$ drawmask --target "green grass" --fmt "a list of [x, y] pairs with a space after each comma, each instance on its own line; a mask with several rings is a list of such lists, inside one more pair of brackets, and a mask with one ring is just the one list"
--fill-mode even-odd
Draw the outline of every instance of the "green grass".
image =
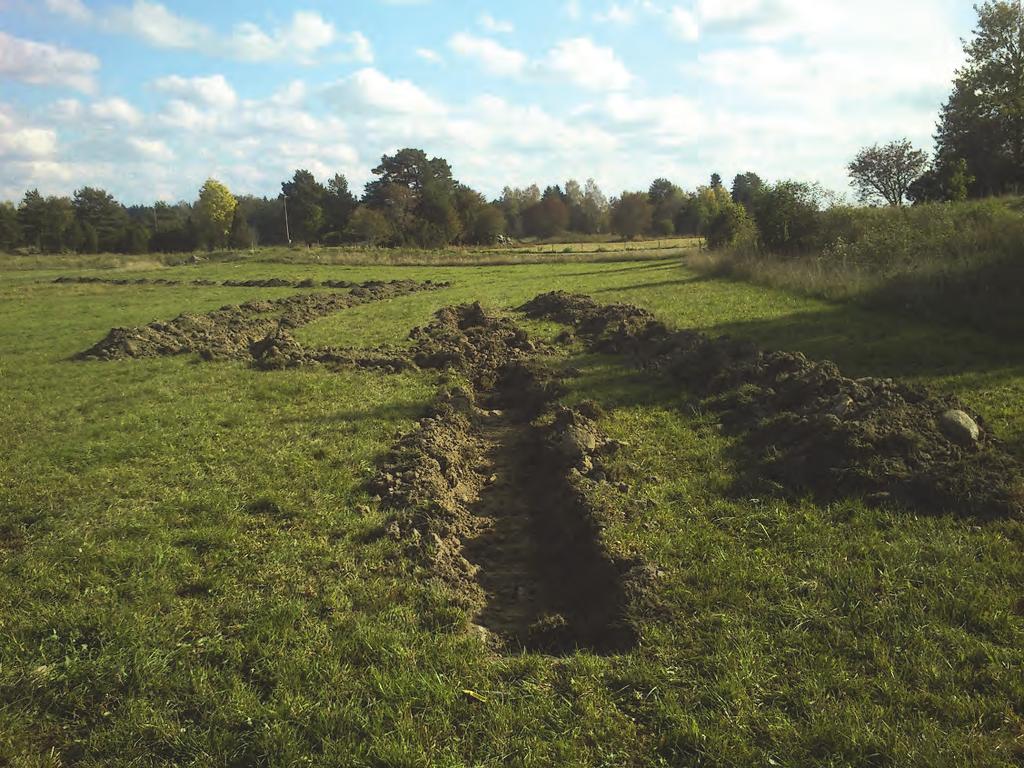
[[11, 270], [127, 269], [133, 272], [190, 264], [197, 258], [201, 263], [218, 262], [308, 264], [343, 266], [444, 266], [614, 262], [624, 260], [655, 260], [686, 253], [700, 247], [703, 241], [696, 237], [653, 238], [625, 241], [604, 235], [571, 240], [564, 238], [532, 242], [520, 242], [506, 246], [452, 246], [440, 249], [371, 247], [363, 246], [271, 246], [252, 249], [234, 249], [192, 253], [114, 254], [0, 254], [0, 267]]
[[[602, 428], [630, 445], [617, 460], [633, 489], [627, 496], [606, 492], [614, 513], [605, 537], [619, 553], [639, 555], [663, 571], [635, 649], [619, 656], [499, 656], [459, 629], [462, 619], [441, 586], [405, 576], [398, 544], [368, 536], [385, 518], [360, 487], [377, 459], [426, 408], [439, 386], [437, 374], [303, 371], [259, 373], [237, 363], [203, 363], [187, 358], [73, 364], [66, 359], [117, 325], [132, 325], [291, 290], [48, 284], [71, 269], [0, 272], [0, 764], [110, 766], [504, 766], [1019, 765], [1024, 757], [1024, 527], [1017, 521], [978, 525], [968, 520], [868, 509], [854, 500], [819, 508], [807, 502], [733, 498], [729, 443], [675, 385], [604, 356], [575, 354], [568, 401], [593, 398], [607, 406]], [[687, 272], [676, 257], [634, 262], [461, 267], [359, 267], [217, 262], [136, 274], [172, 278], [451, 279], [452, 288], [360, 307], [319, 320], [297, 334], [308, 343], [346, 345], [396, 343], [443, 304], [473, 300], [504, 309], [554, 287], [645, 305], [673, 325], [750, 337], [765, 345], [834, 359], [851, 375], [894, 376], [960, 395], [983, 414], [1012, 451], [1024, 460], [1024, 345]]]

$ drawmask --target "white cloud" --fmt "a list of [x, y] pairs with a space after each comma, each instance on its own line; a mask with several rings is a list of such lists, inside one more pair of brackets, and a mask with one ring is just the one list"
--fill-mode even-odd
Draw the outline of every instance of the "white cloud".
[[82, 110], [81, 102], [76, 99], [59, 99], [51, 105], [50, 114], [53, 118], [61, 121], [76, 120], [80, 117]]
[[613, 91], [627, 89], [633, 80], [633, 76], [611, 48], [599, 46], [585, 36], [559, 42], [548, 54], [545, 65], [548, 70], [565, 77], [578, 86], [592, 90]]
[[92, 11], [80, 0], [45, 0], [45, 4], [51, 12], [64, 15], [76, 21], [85, 22], [92, 20]]
[[618, 25], [631, 25], [635, 20], [636, 15], [634, 6], [624, 6], [617, 3], [612, 3], [605, 11], [596, 14], [595, 20], [601, 23], [608, 23]]
[[[257, 62], [290, 57], [310, 63], [314, 54], [337, 41], [338, 35], [334, 25], [315, 12], [298, 11], [293, 16], [289, 24], [270, 33], [251, 22], [244, 22], [236, 26], [227, 46], [229, 53], [245, 61]], [[354, 44], [363, 56], [367, 55], [368, 42], [362, 35]]]
[[424, 48], [418, 48], [415, 53], [420, 58], [432, 64], [439, 64], [443, 63], [443, 58], [435, 50]]
[[513, 76], [522, 74], [527, 64], [527, 58], [522, 52], [508, 48], [490, 39], [479, 37], [464, 33], [458, 33], [450, 38], [448, 45], [457, 55], [476, 60], [487, 71], [492, 74], [504, 76]]
[[93, 103], [90, 107], [90, 114], [98, 120], [123, 123], [127, 125], [136, 125], [141, 122], [142, 116], [136, 108], [123, 99], [114, 97]]
[[230, 109], [235, 106], [238, 100], [237, 94], [222, 74], [209, 76], [186, 78], [176, 75], [161, 78], [153, 82], [155, 89], [189, 103], [220, 109]]
[[158, 162], [171, 162], [175, 157], [174, 152], [170, 149], [164, 141], [153, 139], [148, 139], [137, 137], [130, 137], [128, 140], [129, 145], [142, 157], [147, 160]]
[[136, 0], [130, 7], [113, 8], [110, 12], [111, 23], [115, 29], [136, 36], [157, 47], [177, 49], [194, 49], [207, 47], [213, 43], [213, 35], [207, 27], [195, 21], [176, 15], [161, 4], [144, 0]]
[[683, 146], [694, 141], [706, 132], [700, 106], [693, 100], [677, 95], [652, 98], [637, 97], [619, 93], [609, 94], [600, 111], [620, 130], [632, 131], [663, 147]]
[[568, 0], [565, 4], [563, 8], [565, 14], [570, 20], [577, 21], [582, 18], [582, 6], [580, 0]]
[[342, 39], [348, 41], [351, 46], [350, 58], [353, 60], [360, 63], [368, 64], [374, 62], [374, 55], [372, 46], [368, 38], [360, 32], [352, 32], [341, 35]]
[[57, 137], [56, 130], [30, 127], [10, 129], [6, 127], [0, 134], [0, 156], [8, 159], [12, 158], [31, 159], [46, 158], [51, 156], [57, 151]]
[[493, 34], [509, 34], [515, 31], [515, 26], [510, 22], [497, 19], [487, 12], [480, 16], [479, 21], [482, 28], [486, 31]]
[[[296, 11], [285, 25], [267, 31], [256, 23], [245, 21], [237, 23], [228, 34], [219, 35], [206, 25], [176, 14], [162, 4], [148, 0], [134, 0], [133, 5], [112, 8], [106, 28], [135, 36], [156, 47], [198, 51], [207, 55], [221, 56], [254, 63], [283, 59], [292, 59], [305, 64], [312, 64], [322, 60], [324, 50], [336, 44], [344, 44], [349, 49], [341, 58], [362, 63], [371, 63], [374, 58], [372, 45], [366, 36], [359, 31], [339, 32], [333, 23], [315, 11]], [[74, 0], [51, 0], [58, 3], [74, 2]]]
[[0, 77], [7, 77], [34, 85], [63, 86], [91, 94], [96, 89], [95, 74], [100, 66], [99, 59], [91, 54], [15, 37], [0, 31]]
[[670, 27], [675, 33], [679, 37], [684, 40], [690, 42], [696, 41], [699, 37], [700, 33], [700, 26], [694, 14], [690, 11], [682, 7], [677, 6], [672, 8], [668, 12], [668, 19]]
[[343, 110], [358, 109], [378, 110], [387, 113], [427, 116], [442, 114], [446, 111], [444, 105], [434, 99], [409, 80], [393, 80], [375, 68], [364, 68], [354, 73], [349, 77], [329, 87], [326, 91], [326, 95], [337, 103]]
[[300, 80], [294, 80], [272, 94], [270, 101], [275, 105], [281, 107], [295, 107], [305, 102], [308, 95], [308, 88], [304, 82]]

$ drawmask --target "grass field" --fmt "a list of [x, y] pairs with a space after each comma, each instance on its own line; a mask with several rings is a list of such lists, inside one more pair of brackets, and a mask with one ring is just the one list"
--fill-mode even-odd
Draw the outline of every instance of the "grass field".
[[[53, 285], [56, 275], [95, 273], [50, 262], [0, 273], [0, 765], [25, 766], [554, 766], [1017, 766], [1024, 758], [1024, 528], [1017, 519], [991, 522], [868, 507], [856, 499], [819, 507], [809, 501], [738, 498], [728, 490], [738, 470], [726, 436], [669, 380], [626, 367], [620, 359], [573, 350], [567, 402], [593, 398], [605, 407], [601, 429], [628, 446], [616, 459], [631, 489], [606, 500], [618, 512], [604, 535], [622, 551], [635, 553], [664, 574], [635, 648], [618, 654], [499, 654], [469, 632], [449, 593], [430, 579], [408, 578], [398, 543], [371, 535], [386, 519], [363, 485], [397, 436], [423, 414], [439, 388], [439, 373], [306, 370], [259, 372], [240, 362], [202, 362], [191, 356], [104, 362], [69, 362], [114, 326], [136, 325], [251, 299], [288, 296], [296, 290], [181, 286]], [[1024, 345], [687, 272], [676, 255], [643, 260], [480, 266], [346, 266], [234, 261], [130, 272], [133, 277], [448, 280], [452, 287], [361, 306], [313, 322], [295, 334], [309, 344], [368, 346], [401, 340], [442, 306], [475, 300], [502, 312], [556, 287], [647, 307], [672, 326], [752, 338], [763, 346], [835, 360], [849, 376], [890, 376], [959, 395], [985, 417], [1010, 452], [1024, 460]], [[517, 318], [533, 335], [552, 337], [557, 326]]]

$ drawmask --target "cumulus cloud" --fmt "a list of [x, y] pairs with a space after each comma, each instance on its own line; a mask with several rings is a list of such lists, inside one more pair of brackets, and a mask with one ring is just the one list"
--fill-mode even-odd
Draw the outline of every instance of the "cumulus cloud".
[[422, 48], [418, 48], [415, 52], [418, 57], [431, 64], [439, 64], [443, 63], [443, 59], [441, 55], [432, 49]]
[[481, 27], [486, 31], [493, 34], [512, 34], [515, 30], [515, 26], [510, 22], [497, 19], [488, 13], [485, 13], [480, 16], [479, 21]]
[[0, 75], [34, 85], [64, 86], [90, 94], [96, 90], [95, 74], [100, 68], [99, 59], [91, 54], [15, 37], [0, 30]]
[[700, 32], [700, 25], [695, 15], [689, 10], [685, 8], [677, 6], [672, 8], [668, 11], [668, 19], [670, 27], [677, 36], [686, 41], [690, 42], [695, 41], [699, 38]]
[[157, 162], [170, 162], [175, 158], [175, 154], [167, 145], [164, 141], [156, 139], [147, 139], [139, 137], [130, 137], [127, 142], [135, 151], [138, 155], [144, 159]]
[[328, 87], [325, 92], [327, 97], [345, 109], [362, 110], [371, 109], [387, 113], [426, 116], [442, 114], [446, 111], [444, 105], [430, 96], [410, 81], [390, 78], [375, 68], [363, 68], [347, 78]]
[[195, 49], [209, 46], [214, 40], [211, 30], [204, 25], [173, 13], [161, 4], [147, 0], [136, 0], [131, 6], [113, 8], [110, 12], [110, 23], [114, 29], [136, 36], [157, 47], [177, 49]]
[[448, 44], [452, 51], [463, 57], [475, 60], [489, 73], [502, 76], [514, 76], [522, 74], [527, 64], [527, 57], [521, 52], [504, 46], [493, 40], [464, 33], [459, 33], [451, 37]]
[[236, 92], [223, 75], [218, 74], [213, 76], [187, 78], [176, 75], [167, 76], [156, 80], [153, 85], [156, 90], [187, 102], [222, 109], [229, 109], [235, 106], [238, 100]]
[[[227, 44], [228, 51], [236, 57], [246, 61], [258, 62], [288, 57], [293, 57], [303, 61], [311, 61], [314, 54], [338, 40], [338, 33], [334, 25], [315, 12], [297, 11], [287, 26], [268, 32], [254, 23], [246, 22], [237, 25]], [[358, 43], [364, 56], [367, 52], [368, 42], [361, 35]]]
[[22, 127], [13, 129], [5, 128], [0, 134], [0, 157], [7, 159], [15, 158], [22, 159], [33, 159], [49, 157], [55, 153], [57, 148], [57, 137], [56, 130], [30, 127]]
[[83, 22], [92, 20], [93, 15], [90, 9], [80, 0], [45, 0], [45, 4], [50, 11], [54, 13], [63, 15], [76, 21]]
[[560, 42], [550, 51], [545, 61], [545, 66], [548, 71], [565, 78], [576, 85], [590, 90], [605, 91], [624, 90], [633, 82], [633, 77], [612, 48], [599, 46], [585, 36]]
[[121, 123], [131, 126], [139, 124], [142, 118], [140, 112], [132, 105], [123, 99], [114, 97], [95, 102], [90, 107], [90, 114], [95, 118], [102, 121]]
[[605, 11], [597, 13], [594, 20], [603, 23], [609, 23], [619, 25], [628, 25], [633, 24], [636, 19], [636, 7], [623, 5], [616, 3], [612, 3]]

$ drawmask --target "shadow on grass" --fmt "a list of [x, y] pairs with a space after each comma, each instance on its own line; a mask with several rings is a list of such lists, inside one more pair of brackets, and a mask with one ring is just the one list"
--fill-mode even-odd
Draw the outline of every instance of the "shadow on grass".
[[586, 277], [596, 275], [606, 275], [629, 272], [630, 273], [642, 270], [658, 270], [676, 268], [682, 265], [682, 260], [678, 257], [665, 258], [638, 263], [634, 262], [629, 266], [615, 269], [602, 269], [590, 270], [582, 272], [564, 273], [559, 274], [559, 278], [566, 277]]
[[596, 294], [609, 293], [619, 293], [637, 290], [643, 290], [653, 288], [661, 288], [671, 286], [675, 286], [688, 285], [708, 281], [710, 278], [704, 276], [696, 275], [682, 278], [660, 281], [653, 281], [624, 286], [616, 286], [594, 290], [590, 293]]
[[1024, 254], [1017, 253], [966, 268], [898, 275], [861, 299], [866, 305], [890, 309], [953, 328], [970, 327], [981, 333], [993, 334], [1011, 342], [1024, 337]]
[[752, 340], [764, 349], [802, 352], [811, 359], [835, 361], [845, 375], [903, 378], [949, 376], [967, 372], [993, 374], [1007, 378], [1024, 376], [1024, 344], [996, 340], [968, 329], [929, 325], [889, 313], [871, 311], [847, 305], [835, 305], [825, 310], [795, 314], [773, 319], [724, 323], [700, 329], [714, 336], [728, 335]]

